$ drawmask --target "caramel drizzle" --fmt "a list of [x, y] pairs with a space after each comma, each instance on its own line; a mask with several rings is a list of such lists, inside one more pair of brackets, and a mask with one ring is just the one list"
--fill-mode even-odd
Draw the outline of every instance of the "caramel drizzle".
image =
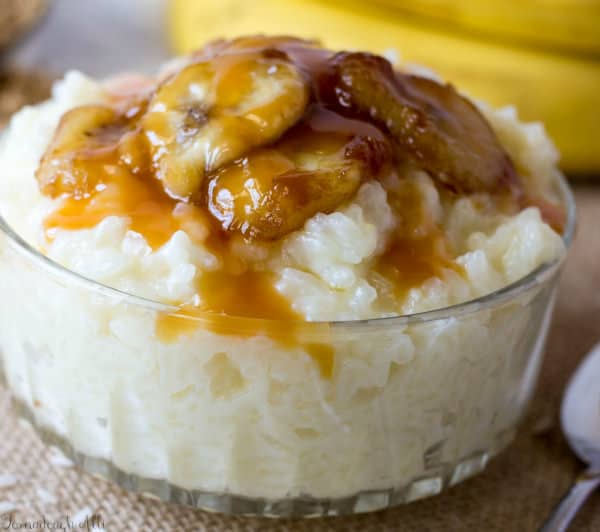
[[[124, 108], [121, 130], [113, 128], [100, 147], [80, 151], [76, 156], [80, 171], [93, 178], [84, 194], [63, 193], [58, 208], [45, 219], [45, 228], [50, 239], [57, 228], [70, 230], [92, 228], [109, 215], [127, 217], [130, 229], [143, 235], [154, 250], [166, 243], [177, 230], [184, 229], [193, 240], [205, 246], [219, 258], [223, 266], [220, 272], [204, 272], [198, 276], [197, 288], [201, 301], [200, 307], [183, 306], [179, 313], [161, 315], [157, 321], [156, 334], [164, 342], [174, 341], [197, 330], [201, 326], [217, 332], [242, 336], [266, 335], [285, 347], [301, 347], [313, 357], [324, 377], [331, 377], [334, 366], [334, 350], [327, 342], [302, 342], [302, 318], [275, 288], [272, 274], [253, 270], [229, 252], [232, 236], [217, 226], [205, 207], [169, 197], [153, 174], [152, 165], [142, 147], [136, 155], [139, 165], [124, 164], [121, 140], [136, 131], [131, 122], [145, 110], [145, 102], [134, 99], [129, 108], [120, 101], [119, 106]], [[441, 230], [429, 222], [425, 222], [426, 230], [420, 232], [409, 224], [423, 223], [422, 204], [413, 193], [404, 198], [391, 195], [390, 202], [398, 217], [408, 223], [391, 238], [387, 249], [375, 262], [373, 270], [386, 279], [393, 286], [398, 297], [432, 277], [443, 277], [445, 268], [462, 273], [453, 260], [453, 254]], [[293, 42], [277, 44], [278, 50], [269, 49], [271, 53], [282, 53], [292, 59], [311, 79], [315, 79], [331, 54]], [[323, 130], [348, 134], [348, 127], [362, 129], [372, 135], [374, 125], [361, 119], [348, 120], [329, 111], [319, 116]], [[236, 53], [235, 48], [226, 52], [218, 74], [228, 91], [241, 90], [235, 85], [238, 78], [246, 84], [248, 75], [231, 56]], [[256, 319], [238, 323], [232, 329], [235, 317]], [[256, 47], [264, 53], [266, 45], [258, 40]], [[323, 326], [324, 337], [329, 336], [328, 326]]]

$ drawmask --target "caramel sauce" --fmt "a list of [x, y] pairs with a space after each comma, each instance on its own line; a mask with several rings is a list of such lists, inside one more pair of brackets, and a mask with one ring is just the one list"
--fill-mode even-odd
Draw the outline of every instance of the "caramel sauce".
[[271, 320], [293, 321], [303, 319], [300, 315], [292, 310], [288, 300], [274, 288], [275, 277], [266, 272], [247, 271], [237, 275], [219, 271], [217, 272], [206, 272], [199, 276], [198, 291], [202, 298], [201, 308], [224, 315]]
[[[170, 314], [164, 313], [158, 316], [156, 324], [156, 336], [164, 343], [174, 342], [183, 337], [192, 335], [201, 329], [210, 331], [216, 334], [247, 338], [262, 336], [269, 338], [285, 349], [300, 349], [306, 352], [316, 364], [322, 377], [328, 379], [333, 375], [335, 359], [335, 350], [330, 341], [331, 333], [329, 323], [310, 323], [299, 321], [284, 321], [279, 315], [273, 320], [249, 319], [240, 318], [230, 315], [214, 314], [210, 316], [194, 307], [183, 307], [176, 313]], [[269, 292], [261, 294], [261, 298], [269, 298]], [[289, 311], [284, 309], [285, 315], [289, 315]], [[296, 315], [296, 319], [301, 319], [300, 315]]]
[[400, 184], [400, 186], [388, 191], [388, 200], [399, 219], [398, 225], [384, 253], [377, 258], [373, 271], [385, 278], [393, 288], [394, 296], [401, 301], [410, 289], [421, 285], [430, 278], [437, 277], [443, 279], [445, 269], [451, 270], [464, 276], [464, 269], [454, 261], [454, 256], [447, 238], [428, 212], [418, 183], [408, 181]]
[[[492, 153], [497, 164], [484, 167], [489, 181], [497, 177], [498, 183], [483, 183], [486, 195], [497, 188], [520, 190], [509, 159], [495, 143], [493, 132], [471, 104], [464, 102], [451, 88], [403, 78], [397, 83], [411, 83], [403, 97], [411, 101], [405, 109], [389, 99], [394, 90], [382, 97], [382, 105], [369, 107], [369, 93], [380, 94], [396, 81], [383, 70], [362, 75], [360, 54], [340, 59], [308, 42], [288, 38], [253, 38], [213, 43], [196, 58], [199, 63], [188, 66], [149, 93], [151, 82], [144, 78], [139, 92], [122, 85], [114, 96], [112, 107], [81, 108], [65, 115], [37, 173], [42, 193], [61, 199], [58, 208], [45, 219], [45, 228], [50, 239], [58, 228], [72, 230], [92, 228], [108, 216], [124, 217], [155, 251], [181, 229], [219, 259], [220, 269], [197, 275], [198, 305], [184, 304], [177, 313], [160, 315], [156, 324], [156, 338], [169, 343], [203, 328], [222, 334], [246, 337], [265, 335], [286, 347], [304, 349], [314, 360], [325, 378], [332, 377], [335, 359], [328, 324], [311, 324], [310, 342], [305, 323], [286, 298], [275, 289], [273, 274], [261, 271], [232, 251], [233, 238], [274, 240], [298, 228], [316, 212], [331, 212], [352, 198], [361, 182], [376, 178], [399, 163], [430, 153], [437, 186], [453, 193], [476, 188], [481, 183], [470, 174], [471, 146], [478, 150], [478, 131], [486, 134], [483, 149]], [[399, 299], [410, 289], [450, 269], [463, 274], [442, 231], [431, 218], [416, 184], [403, 183], [401, 187], [387, 189], [389, 202], [399, 222], [386, 250], [375, 260], [372, 271], [388, 280]], [[169, 146], [189, 146], [208, 121], [216, 119], [224, 142], [204, 145], [207, 166], [197, 173], [186, 152], [182, 155], [185, 174], [177, 184], [183, 191], [190, 183], [201, 188], [192, 194], [175, 194], [164, 181], [165, 156], [178, 167], [177, 151], [169, 152]], [[281, 75], [286, 69], [298, 69], [293, 103], [280, 94], [269, 101], [251, 99], [256, 75]], [[206, 85], [190, 86], [203, 71], [202, 83], [210, 79], [212, 109], [190, 99], [190, 93], [205, 91]], [[305, 113], [279, 135], [277, 128], [289, 118], [289, 106], [301, 102]], [[454, 157], [452, 143], [459, 142], [462, 130], [468, 136], [464, 160], [448, 162], [447, 157]], [[556, 227], [561, 225], [560, 213], [550, 205], [531, 200]], [[391, 116], [403, 120], [405, 115], [417, 118], [400, 126], [391, 123]], [[179, 94], [176, 82], [178, 74], [184, 77], [185, 95]], [[505, 195], [508, 207], [519, 208], [512, 192]], [[450, 172], [461, 170], [460, 183], [455, 187]], [[165, 97], [158, 106], [151, 99], [163, 89]], [[181, 118], [180, 128], [173, 131], [173, 115]], [[369, 75], [386, 83], [371, 87]], [[408, 108], [422, 101], [428, 102], [416, 112]], [[220, 201], [209, 203], [212, 191]], [[244, 231], [251, 224], [262, 231]], [[403, 145], [395, 136], [407, 134]], [[349, 80], [356, 78], [357, 91]]]
[[[156, 335], [161, 341], [168, 343], [176, 341], [183, 336], [188, 336], [203, 328], [218, 334], [249, 338], [261, 335], [266, 336], [285, 348], [300, 348], [307, 352], [317, 365], [323, 378], [331, 378], [334, 366], [335, 351], [332, 345], [326, 342], [330, 335], [329, 324], [313, 324], [309, 333], [313, 337], [316, 331], [323, 341], [306, 341], [306, 323], [302, 322], [302, 316], [293, 310], [288, 300], [274, 288], [274, 276], [266, 272], [247, 271], [241, 274], [232, 274], [220, 271], [204, 273], [200, 277], [198, 283], [198, 293], [202, 295], [203, 301], [199, 307], [186, 306], [174, 314], [163, 313], [157, 318]], [[207, 310], [213, 314], [207, 320]]]
[[393, 287], [394, 293], [398, 299], [402, 299], [410, 289], [421, 285], [430, 278], [436, 277], [444, 279], [444, 269], [450, 269], [462, 275], [465, 271], [455, 263], [447, 242], [442, 233], [435, 235], [431, 235], [421, 238], [395, 238], [387, 249], [377, 261], [375, 271], [387, 279]]
[[181, 228], [181, 222], [174, 214], [176, 202], [167, 196], [153, 180], [142, 179], [133, 175], [119, 166], [107, 164], [101, 171], [102, 178], [98, 181], [94, 189], [83, 198], [72, 196], [65, 197], [57, 210], [49, 214], [45, 220], [45, 228], [51, 236], [53, 228], [72, 230], [92, 228], [108, 216], [117, 216], [129, 218], [129, 229], [142, 234], [153, 249], [157, 249], [170, 239], [174, 232]]

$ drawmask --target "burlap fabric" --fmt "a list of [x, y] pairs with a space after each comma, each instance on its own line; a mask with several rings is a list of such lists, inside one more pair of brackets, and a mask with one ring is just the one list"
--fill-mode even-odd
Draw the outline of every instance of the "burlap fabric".
[[46, 11], [49, 4], [49, 0], [0, 0], [0, 48], [4, 47], [19, 39], [22, 35], [33, 28]]
[[42, 73], [25, 71], [14, 67], [6, 66], [0, 70], [0, 128], [4, 127], [13, 113], [23, 105], [37, 103], [47, 98], [50, 91], [51, 79]]
[[[578, 187], [576, 193], [579, 210], [579, 231], [566, 268], [539, 386], [527, 419], [515, 443], [491, 463], [485, 473], [436, 497], [387, 511], [351, 517], [298, 521], [227, 517], [165, 504], [128, 493], [112, 485], [77, 471], [40, 443], [31, 428], [19, 422], [11, 410], [8, 394], [0, 390], [0, 515], [13, 513], [12, 527], [34, 525], [50, 527], [56, 520], [79, 531], [92, 524], [102, 524], [104, 530], [113, 531], [356, 531], [404, 530], [409, 531], [535, 531], [575, 477], [580, 465], [570, 452], [561, 434], [557, 416], [564, 385], [579, 361], [600, 337], [600, 188]], [[600, 493], [596, 493], [577, 518], [571, 530], [600, 532]], [[0, 518], [0, 531], [11, 523], [5, 518]], [[44, 517], [48, 524], [39, 523]], [[97, 518], [84, 520], [94, 514]]]

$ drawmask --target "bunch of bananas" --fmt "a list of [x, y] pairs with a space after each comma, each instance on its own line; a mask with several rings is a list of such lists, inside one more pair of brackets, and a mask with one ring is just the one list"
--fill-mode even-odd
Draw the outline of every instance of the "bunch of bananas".
[[523, 120], [542, 120], [561, 150], [563, 168], [572, 175], [600, 174], [600, 3], [595, 0], [495, 0], [373, 0], [369, 3], [352, 0], [252, 0], [170, 0], [169, 33], [178, 52], [187, 52], [214, 38], [260, 33], [293, 35], [321, 40], [328, 47], [342, 49], [364, 49], [381, 52], [391, 49], [398, 50], [403, 61], [427, 65], [474, 97], [483, 99], [497, 106], [515, 103]]

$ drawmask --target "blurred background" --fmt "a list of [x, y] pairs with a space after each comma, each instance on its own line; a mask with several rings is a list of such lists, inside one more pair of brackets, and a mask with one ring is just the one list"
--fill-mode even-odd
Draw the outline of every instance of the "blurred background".
[[209, 39], [252, 33], [284, 33], [319, 39], [333, 48], [358, 48], [381, 52], [395, 50], [403, 61], [428, 65], [471, 95], [496, 105], [515, 104], [522, 119], [543, 121], [561, 150], [563, 169], [574, 179], [600, 179], [600, 0], [331, 0], [0, 0], [0, 123], [21, 105], [47, 97], [51, 79], [74, 67], [96, 77], [126, 70], [149, 72], [170, 56], [202, 46]]

